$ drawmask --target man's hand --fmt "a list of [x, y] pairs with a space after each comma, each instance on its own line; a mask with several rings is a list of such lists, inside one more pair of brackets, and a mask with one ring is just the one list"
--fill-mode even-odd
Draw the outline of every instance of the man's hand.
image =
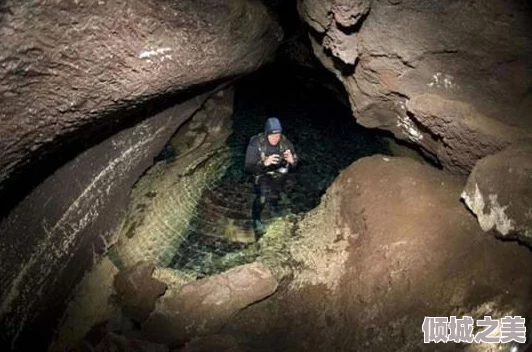
[[290, 164], [294, 164], [295, 160], [294, 161], [294, 157], [290, 149], [288, 149], [284, 151], [283, 156], [286, 161]]
[[268, 166], [274, 164], [278, 164], [280, 161], [280, 155], [276, 154], [274, 154], [265, 158], [264, 162], [264, 166]]

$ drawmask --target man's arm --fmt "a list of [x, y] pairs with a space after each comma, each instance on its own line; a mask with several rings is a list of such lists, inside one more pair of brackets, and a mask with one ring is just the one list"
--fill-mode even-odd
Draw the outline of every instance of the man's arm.
[[285, 142], [286, 150], [290, 150], [293, 157], [294, 163], [290, 165], [293, 167], [296, 167], [298, 162], [298, 157], [296, 153], [293, 145], [292, 142], [285, 137]]
[[263, 161], [262, 163], [260, 152], [258, 146], [258, 140], [257, 136], [253, 136], [250, 140], [247, 147], [245, 161], [245, 168], [244, 166], [245, 171], [255, 174], [260, 174], [264, 170]]

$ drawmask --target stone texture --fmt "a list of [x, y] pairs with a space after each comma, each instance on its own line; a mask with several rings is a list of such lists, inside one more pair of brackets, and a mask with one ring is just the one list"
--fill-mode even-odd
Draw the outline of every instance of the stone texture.
[[226, 272], [190, 283], [184, 286], [177, 292], [169, 291], [158, 303], [156, 309], [143, 325], [143, 332], [150, 340], [165, 343], [185, 342], [195, 336], [213, 334], [223, 327], [237, 313], [244, 308], [255, 302], [263, 299], [274, 293], [277, 288], [277, 281], [265, 265], [258, 263], [253, 263], [236, 267]]
[[54, 340], [49, 349], [50, 352], [57, 352], [68, 351], [81, 341], [86, 334], [90, 331], [93, 326], [100, 324], [111, 319], [116, 316], [120, 317], [119, 322], [128, 321], [122, 318], [121, 309], [115, 303], [113, 296], [115, 292], [113, 285], [114, 278], [119, 271], [107, 257], [103, 257], [101, 261], [92, 267], [89, 272], [85, 275], [76, 288], [61, 321], [60, 325], [56, 331]]
[[141, 260], [163, 267], [170, 266], [180, 247], [188, 234], [199, 203], [207, 190], [217, 181], [224, 176], [226, 169], [230, 166], [231, 151], [225, 144], [231, 132], [231, 120], [233, 109], [233, 89], [227, 88], [219, 92], [205, 103], [202, 108], [195, 113], [187, 124], [182, 126], [169, 142], [176, 154], [172, 160], [155, 163], [137, 183], [132, 191], [131, 200], [125, 222], [120, 230], [119, 238], [113, 248], [113, 260], [121, 267], [132, 266]]
[[162, 282], [152, 278], [152, 274], [155, 268], [152, 264], [141, 262], [136, 265], [121, 271], [115, 277], [114, 282], [114, 286], [118, 294], [123, 313], [127, 317], [132, 319], [140, 323], [144, 322], [148, 317], [155, 307], [155, 302], [159, 297], [163, 295], [166, 290], [167, 286]]
[[432, 351], [436, 348], [442, 351], [478, 351], [496, 349], [509, 352], [511, 345], [467, 344], [424, 344], [421, 327], [425, 316], [471, 316], [475, 319], [488, 315], [498, 318], [508, 315], [520, 315], [529, 320], [532, 315], [532, 304], [529, 298], [532, 281], [531, 251], [515, 242], [502, 242], [481, 232], [475, 219], [460, 201], [460, 194], [466, 180], [407, 158], [376, 156], [361, 159], [342, 171], [323, 197], [320, 206], [309, 213], [299, 222], [292, 249], [298, 248], [297, 264], [293, 266], [294, 281], [285, 286], [281, 284], [275, 296], [256, 304], [241, 312], [220, 333], [235, 336], [241, 348], [251, 350], [302, 351]]
[[115, 113], [138, 106], [155, 97], [183, 91], [192, 86], [253, 71], [271, 56], [282, 36], [282, 32], [260, 1], [249, 0], [169, 1], [134, 1], [88, 2], [66, 1], [58, 2], [12, 1], [2, 2], [0, 37], [0, 93], [1, 98], [0, 119], [0, 191], [11, 177], [20, 177], [40, 159], [64, 158], [60, 149], [75, 146], [80, 152], [82, 147], [75, 141], [80, 138], [90, 139], [83, 129], [91, 128], [92, 133], [108, 136], [122, 124], [131, 122], [131, 115]]
[[84, 272], [115, 240], [115, 231], [122, 219], [131, 187], [180, 125], [196, 111], [220, 81], [253, 71], [271, 57], [281, 37], [281, 30], [260, 2], [251, 0], [213, 1], [136, 1], [48, 2], [7, 0], [0, 5], [0, 196], [0, 234], [1, 281], [0, 290], [0, 350], [44, 350], [74, 286]]
[[116, 239], [116, 233], [128, 203], [130, 190], [139, 177], [152, 163], [154, 158], [178, 127], [200, 107], [209, 94], [205, 94], [177, 105], [140, 123], [85, 151], [44, 181], [0, 223], [0, 257], [2, 261], [0, 272], [2, 282], [0, 293], [0, 320], [2, 327], [0, 342], [7, 344], [6, 350], [40, 349], [47, 344], [56, 321], [61, 317], [71, 290], [84, 272]]
[[237, 339], [230, 335], [210, 335], [198, 338], [193, 339], [183, 348], [178, 351], [181, 352], [209, 352], [213, 351], [222, 352], [244, 352], [249, 351], [240, 347], [237, 341]]
[[96, 340], [90, 341], [84, 340], [77, 346], [68, 352], [115, 352], [119, 351], [130, 352], [169, 352], [170, 350], [168, 346], [151, 342], [137, 338], [125, 336], [111, 332], [106, 332]]
[[[440, 163], [449, 171], [459, 174], [467, 174], [475, 165], [476, 161], [484, 157], [498, 152], [514, 142], [524, 139], [527, 135], [526, 131], [514, 127], [486, 117], [474, 109], [471, 105], [461, 102], [444, 99], [440, 96], [431, 94], [422, 94], [414, 97], [405, 103], [408, 114], [397, 125], [407, 135], [410, 140], [424, 140], [423, 144], [431, 147]], [[415, 116], [415, 120], [421, 124], [421, 130], [417, 128], [415, 122], [407, 116]], [[431, 131], [423, 134], [422, 130]]]
[[[437, 158], [446, 169], [459, 174], [468, 174], [478, 159], [498, 151], [516, 140], [516, 135], [530, 135], [532, 131], [532, 96], [530, 92], [532, 72], [532, 40], [530, 18], [532, 7], [527, 1], [515, 0], [502, 3], [494, 0], [480, 2], [472, 0], [464, 1], [409, 0], [403, 1], [376, 0], [371, 1], [315, 0], [299, 0], [299, 10], [302, 17], [310, 26], [310, 37], [315, 54], [326, 67], [333, 72], [346, 88], [354, 115], [358, 122], [367, 127], [389, 130], [397, 137], [420, 146], [429, 154]], [[493, 129], [482, 126], [499, 126]], [[463, 121], [474, 120], [475, 124]]]
[[477, 215], [479, 224], [484, 231], [494, 230], [504, 237], [517, 238], [532, 246], [532, 143], [524, 143], [512, 146], [494, 155], [487, 156], [478, 162], [469, 176], [468, 181], [462, 193], [462, 198], [470, 210]]

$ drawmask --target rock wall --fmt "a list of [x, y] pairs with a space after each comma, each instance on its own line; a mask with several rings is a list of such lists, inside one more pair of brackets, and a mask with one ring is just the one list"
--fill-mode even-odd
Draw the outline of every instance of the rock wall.
[[0, 225], [1, 241], [0, 248], [2, 288], [1, 294], [0, 319], [2, 327], [1, 338], [6, 350], [25, 350], [34, 345], [42, 347], [50, 337], [53, 324], [60, 316], [71, 290], [86, 269], [116, 240], [114, 235], [125, 213], [130, 190], [140, 176], [151, 164], [154, 156], [160, 151], [177, 127], [199, 108], [206, 95], [181, 103], [173, 108], [146, 120], [140, 124], [124, 131], [83, 153], [49, 177], [18, 205]]
[[122, 221], [131, 188], [179, 126], [197, 110], [220, 82], [254, 70], [271, 57], [282, 35], [281, 30], [261, 3], [255, 0], [209, 1], [66, 1], [52, 2], [7, 0], [0, 4], [0, 193], [2, 201], [0, 225], [0, 302], [0, 350], [44, 350], [72, 289], [82, 274], [114, 240], [113, 234]]
[[462, 193], [461, 197], [469, 208], [477, 217], [481, 228], [485, 231], [494, 230], [504, 238], [517, 239], [532, 247], [532, 143], [513, 145], [494, 155], [487, 156], [478, 162], [474, 168]]
[[504, 1], [377, 0], [299, 0], [299, 12], [308, 25], [315, 54], [327, 68], [334, 72], [349, 94], [353, 113], [358, 122], [367, 127], [389, 130], [398, 138], [412, 142], [437, 159], [446, 169], [459, 174], [468, 174], [478, 159], [501, 150], [517, 140], [530, 137], [532, 129], [532, 35], [530, 19], [532, 12], [531, 3], [521, 0]]
[[[457, 344], [451, 341], [437, 345], [425, 344], [422, 328], [425, 317], [471, 316], [476, 320], [488, 315], [498, 320], [506, 315], [525, 317], [528, 322], [532, 313], [530, 290], [532, 269], [529, 265], [531, 254], [528, 249], [513, 242], [502, 242], [490, 236], [484, 236], [474, 219], [458, 200], [466, 180], [408, 158], [375, 155], [358, 160], [342, 171], [322, 198], [322, 202], [302, 219], [289, 245], [291, 255], [296, 264], [291, 266], [293, 279], [287, 288], [281, 284], [275, 296], [251, 306], [239, 314], [219, 333], [234, 338], [241, 350], [302, 351], [464, 351], [515, 350], [513, 344]], [[527, 346], [518, 346], [520, 350], [526, 350]]]
[[[71, 0], [54, 2], [6, 0], [0, 4], [0, 149], [0, 191], [14, 199], [13, 185], [19, 189], [32, 180], [32, 187], [46, 177], [34, 171], [37, 166], [53, 164], [57, 167], [91, 145], [97, 144], [127, 125], [133, 126], [140, 118], [130, 115], [145, 102], [186, 90], [195, 85], [252, 71], [270, 57], [282, 35], [280, 28], [272, 19], [259, 0], [159, 1], [79, 1]], [[16, 182], [24, 177], [25, 182]], [[166, 106], [174, 104], [166, 101]]]

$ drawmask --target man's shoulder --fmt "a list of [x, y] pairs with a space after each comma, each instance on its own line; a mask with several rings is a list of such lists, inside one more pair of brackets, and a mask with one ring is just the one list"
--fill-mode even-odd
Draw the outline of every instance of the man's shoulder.
[[250, 138], [249, 143], [257, 143], [263, 139], [263, 133], [259, 133], [255, 135], [254, 135]]

